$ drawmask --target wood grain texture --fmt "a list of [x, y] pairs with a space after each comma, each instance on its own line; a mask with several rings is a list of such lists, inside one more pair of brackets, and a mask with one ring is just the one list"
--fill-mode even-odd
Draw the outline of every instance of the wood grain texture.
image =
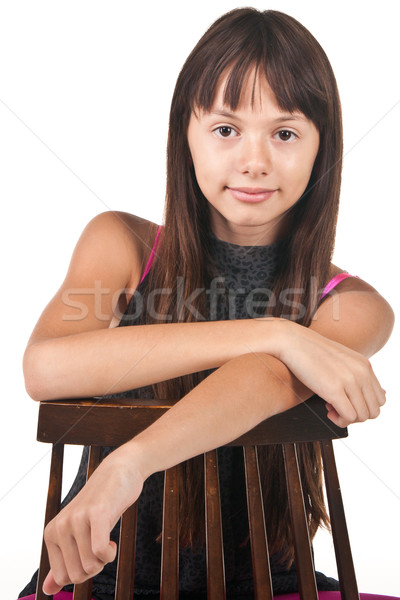
[[161, 574], [160, 591], [160, 600], [178, 600], [179, 594], [179, 509], [178, 466], [165, 471], [162, 542]]
[[305, 509], [295, 444], [284, 443], [283, 447], [288, 496], [291, 517], [292, 531], [294, 540], [296, 569], [298, 581], [299, 592], [301, 600], [318, 600], [318, 596], [315, 577]]
[[324, 468], [324, 474], [326, 490], [329, 508], [330, 518], [340, 585], [341, 596], [343, 600], [359, 600], [359, 596], [351, 550], [346, 521], [345, 514], [332, 444], [331, 440], [326, 440], [320, 443]]
[[[45, 527], [56, 515], [60, 511], [62, 483], [62, 477], [64, 450], [64, 444], [53, 444], [50, 469], [49, 482], [44, 525]], [[50, 569], [50, 567], [46, 545], [43, 538], [42, 544], [41, 555], [36, 594], [36, 599], [41, 600], [52, 599], [53, 596], [45, 595], [42, 589], [43, 583]]]
[[[271, 580], [256, 449], [257, 445], [282, 444], [284, 449], [285, 465], [297, 564], [300, 596], [302, 600], [317, 600], [315, 580], [298, 468], [295, 443], [320, 441], [324, 459], [327, 488], [342, 592], [344, 600], [358, 600], [354, 574], [336, 471], [332, 466], [331, 440], [347, 436], [347, 429], [338, 428], [328, 419], [324, 400], [314, 396], [304, 403], [264, 421], [252, 430], [226, 445], [244, 447], [246, 481], [255, 592], [255, 600], [272, 600]], [[54, 444], [45, 523], [55, 516], [60, 507], [62, 468], [62, 450], [65, 443], [91, 446], [88, 477], [100, 462], [101, 446], [116, 447], [126, 442], [152, 424], [173, 405], [176, 401], [121, 399], [84, 398], [40, 402], [37, 440]], [[225, 583], [217, 450], [205, 454], [205, 486], [208, 598], [214, 600], [225, 599]], [[160, 594], [161, 600], [179, 600], [179, 498], [177, 465], [165, 473]], [[136, 527], [136, 505], [132, 505], [122, 517], [116, 595], [116, 600], [133, 600]], [[90, 600], [91, 580], [75, 587], [74, 600]], [[40, 587], [48, 571], [47, 551], [43, 547], [39, 577]], [[49, 598], [38, 590], [38, 600]]]
[[134, 594], [134, 569], [136, 542], [137, 522], [137, 501], [132, 506], [127, 509], [121, 518], [121, 522], [119, 544], [115, 600], [133, 600]]
[[257, 447], [251, 446], [244, 446], [244, 458], [249, 525], [250, 539], [253, 569], [254, 591], [254, 596], [255, 600], [273, 600], [273, 593], [265, 522], [263, 502], [257, 453]]
[[[78, 584], [74, 586], [73, 600], [91, 600], [92, 584], [92, 578], [91, 578], [81, 584]], [[101, 459], [101, 447], [97, 446], [91, 446], [90, 448], [88, 465], [86, 481], [90, 478], [94, 471], [100, 463]]]
[[[117, 446], [126, 442], [149, 426], [170, 408], [175, 401], [133, 400], [126, 399], [113, 404], [110, 400], [92, 399], [73, 399], [69, 400], [40, 402], [37, 440], [44, 442], [59, 442], [71, 444]], [[245, 434], [226, 445], [231, 446], [274, 444], [278, 443], [314, 441], [347, 437], [347, 429], [337, 427], [328, 419], [324, 401], [316, 395], [305, 402], [289, 410], [267, 419]]]
[[226, 596], [225, 593], [225, 573], [223, 549], [221, 506], [219, 484], [218, 462], [217, 451], [213, 450], [204, 454], [205, 496], [205, 516], [206, 538], [207, 576], [207, 596], [208, 600], [224, 600]]

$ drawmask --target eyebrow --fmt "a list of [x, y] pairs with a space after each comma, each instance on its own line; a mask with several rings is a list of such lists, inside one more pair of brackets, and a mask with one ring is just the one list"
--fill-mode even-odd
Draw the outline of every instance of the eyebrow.
[[[309, 120], [305, 116], [298, 114], [285, 113], [273, 120], [273, 123], [277, 122], [288, 121], [301, 121], [305, 122]], [[209, 112], [210, 115], [214, 115], [223, 116], [231, 119], [242, 120], [236, 114], [222, 109], [217, 109]]]

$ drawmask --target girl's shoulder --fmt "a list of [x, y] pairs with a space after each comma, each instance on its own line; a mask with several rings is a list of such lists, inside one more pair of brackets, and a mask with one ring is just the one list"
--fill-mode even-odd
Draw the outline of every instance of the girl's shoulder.
[[[326, 294], [320, 302], [310, 327], [325, 335], [327, 330], [338, 332], [340, 328], [344, 335], [344, 339], [339, 331], [339, 337], [335, 337], [336, 341], [347, 339], [350, 331], [353, 336], [353, 343], [357, 339], [358, 351], [369, 357], [376, 353], [387, 342], [393, 329], [395, 317], [392, 308], [385, 298], [371, 285], [353, 272], [350, 277], [342, 278], [338, 277], [339, 284], [333, 286], [337, 294]], [[349, 273], [335, 265], [331, 264], [331, 279], [343, 273]], [[328, 311], [321, 307], [325, 302], [331, 305]], [[339, 315], [339, 297], [340, 299], [340, 320]], [[323, 331], [319, 326], [324, 323]], [[319, 318], [318, 325], [315, 324]]]
[[[348, 273], [353, 276], [346, 278], [342, 280], [335, 286], [338, 292], [351, 291], [359, 291], [378, 292], [375, 288], [368, 283], [357, 275], [357, 273]], [[330, 276], [329, 282], [330, 281], [342, 273], [347, 273], [349, 272], [331, 263]]]
[[158, 229], [158, 225], [150, 221], [133, 214], [121, 211], [106, 211], [94, 217], [89, 223], [85, 231], [87, 236], [95, 236], [99, 244], [102, 244], [111, 251], [116, 250], [119, 260], [126, 264], [120, 266], [131, 272], [130, 282], [132, 288], [137, 286], [137, 279], [143, 271], [144, 267], [148, 261]]
[[157, 225], [149, 221], [128, 213], [117, 211], [107, 211], [96, 216], [87, 224], [74, 249], [66, 275], [59, 289], [44, 310], [37, 323], [30, 339], [30, 343], [54, 337], [61, 337], [76, 333], [109, 327], [122, 314], [130, 297], [138, 285], [144, 265], [151, 251], [154, 237], [157, 231]]

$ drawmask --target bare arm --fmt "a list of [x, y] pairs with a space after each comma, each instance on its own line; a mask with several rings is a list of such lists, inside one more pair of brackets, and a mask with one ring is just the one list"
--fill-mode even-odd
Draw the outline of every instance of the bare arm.
[[[102, 395], [119, 392], [194, 372], [221, 366], [231, 359], [250, 352], [262, 352], [281, 358], [286, 365], [289, 358], [280, 352], [281, 330], [294, 326], [277, 319], [147, 325], [121, 328], [110, 328], [116, 309], [122, 309], [138, 284], [148, 250], [153, 240], [155, 227], [124, 213], [103, 213], [90, 222], [76, 246], [67, 275], [60, 289], [44, 311], [33, 332], [24, 356], [24, 374], [28, 392], [35, 400]], [[340, 301], [339, 309], [335, 297], [324, 301], [310, 328], [331, 339], [346, 343], [343, 333], [350, 330], [343, 320], [345, 316], [354, 323], [353, 312], [362, 316], [368, 310], [374, 312], [370, 320], [376, 327], [358, 327], [358, 335], [352, 338], [347, 345], [368, 356], [372, 355], [387, 336], [390, 308], [375, 290], [360, 280], [347, 280], [339, 286], [348, 294], [352, 286], [356, 286], [350, 302]], [[360, 346], [364, 334], [368, 345]], [[340, 309], [341, 319], [334, 319]], [[357, 346], [350, 346], [357, 340]]]
[[[271, 415], [284, 411], [311, 396], [315, 390], [328, 381], [327, 392], [332, 403], [329, 413], [332, 420], [341, 425], [376, 417], [385, 401], [385, 395], [362, 351], [369, 357], [371, 351], [376, 352], [387, 339], [393, 326], [393, 313], [385, 301], [373, 293], [365, 294], [359, 291], [343, 293], [343, 310], [342, 327], [336, 328], [330, 315], [333, 300], [328, 298], [313, 324], [316, 329], [329, 331], [333, 339], [290, 322], [282, 323], [285, 329], [280, 328], [281, 348], [293, 347], [293, 355], [285, 354], [287, 362], [294, 360], [293, 367], [298, 377], [279, 359], [263, 353], [252, 353], [230, 360], [196, 387], [154, 424], [106, 458], [80, 493], [47, 527], [45, 537], [49, 552], [52, 569], [45, 582], [46, 593], [56, 593], [65, 583], [83, 581], [101, 570], [106, 562], [113, 560], [115, 553], [114, 544], [109, 541], [109, 533], [121, 514], [140, 494], [144, 480], [152, 473], [168, 468], [184, 460], [234, 439]], [[312, 362], [311, 377], [309, 366], [300, 357], [310, 355]], [[310, 389], [299, 378], [310, 378]], [[336, 343], [334, 331], [340, 333], [341, 343]], [[381, 316], [379, 326], [376, 323], [377, 308]], [[364, 302], [364, 311], [360, 313], [359, 302]], [[92, 532], [90, 537], [81, 534], [84, 530]]]
[[252, 319], [237, 321], [164, 324], [117, 328], [110, 327], [116, 311], [124, 307], [138, 284], [143, 267], [146, 235], [151, 248], [152, 238], [145, 227], [128, 214], [103, 213], [90, 222], [76, 246], [66, 278], [61, 287], [42, 314], [32, 334], [24, 355], [24, 374], [27, 391], [34, 400], [102, 395], [119, 392], [194, 372], [220, 366], [229, 360], [247, 352], [246, 343], [258, 351], [274, 353], [275, 319], [258, 323]]
[[25, 355], [25, 374], [28, 392], [35, 401], [59, 398], [88, 397], [115, 393], [155, 383], [197, 371], [218, 367], [233, 358], [248, 352], [246, 344], [259, 351], [273, 352], [276, 319], [260, 322], [249, 320], [148, 325], [92, 331], [61, 338], [56, 338], [32, 345]]
[[385, 400], [385, 394], [367, 359], [385, 344], [393, 328], [394, 314], [388, 303], [367, 283], [354, 281], [348, 283], [347, 288], [329, 298], [319, 308], [309, 329], [285, 320], [277, 321], [276, 356], [269, 355], [247, 346], [249, 353], [229, 361], [206, 379], [155, 423], [126, 445], [125, 451], [140, 454], [144, 478], [158, 470], [162, 470], [205, 451], [225, 444], [251, 429], [264, 419], [293, 407], [316, 393], [328, 401], [328, 416], [338, 425], [343, 427], [349, 424], [377, 417]]
[[[114, 555], [113, 545], [109, 543], [109, 531], [125, 508], [138, 497], [145, 477], [237, 437], [271, 415], [287, 409], [315, 393], [327, 399], [330, 419], [341, 425], [376, 417], [385, 400], [383, 391], [366, 358], [378, 350], [389, 336], [393, 325], [393, 313], [383, 298], [363, 282], [353, 283], [355, 290], [341, 283], [339, 321], [331, 311], [333, 299], [324, 300], [310, 328], [279, 319], [147, 326], [114, 330], [108, 328], [111, 322], [115, 292], [120, 287], [137, 285], [141, 269], [140, 253], [129, 247], [130, 240], [114, 234], [109, 244], [116, 244], [117, 262], [113, 262], [114, 252], [102, 254], [106, 237], [110, 230], [110, 222], [101, 236], [101, 222], [84, 235], [74, 254], [69, 273], [61, 290], [46, 310], [31, 338], [25, 357], [25, 370], [28, 388], [37, 399], [75, 395], [96, 395], [142, 385], [186, 373], [216, 366], [221, 367], [187, 395], [151, 427], [107, 457], [81, 492], [45, 530], [52, 570], [45, 587], [50, 594], [69, 581], [80, 582], [99, 571]], [[63, 293], [79, 285], [86, 287], [90, 277], [100, 279], [103, 287], [115, 291], [104, 298], [106, 319], [98, 317], [92, 299], [79, 298], [88, 309], [86, 319], [68, 322], [64, 317], [77, 309], [62, 302]], [[134, 277], [128, 268], [133, 256], [138, 258]]]

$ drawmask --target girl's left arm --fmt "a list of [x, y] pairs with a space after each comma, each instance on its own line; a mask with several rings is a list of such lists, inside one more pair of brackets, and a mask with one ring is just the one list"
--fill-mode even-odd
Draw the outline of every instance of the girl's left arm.
[[280, 342], [276, 356], [255, 352], [249, 347], [249, 353], [228, 361], [190, 392], [161, 418], [127, 445], [140, 453], [144, 478], [156, 471], [165, 469], [193, 456], [227, 443], [254, 427], [263, 420], [288, 409], [316, 394], [327, 400], [328, 417], [339, 426], [344, 427], [350, 424], [377, 417], [385, 400], [385, 393], [375, 375], [368, 359], [385, 344], [393, 329], [394, 315], [387, 301], [367, 284], [356, 283], [326, 299], [318, 309], [309, 329], [288, 320], [280, 320]]
[[115, 556], [115, 545], [109, 540], [109, 533], [121, 515], [139, 496], [144, 480], [154, 472], [163, 470], [201, 453], [228, 443], [272, 415], [287, 410], [316, 393], [327, 400], [328, 416], [340, 426], [378, 416], [380, 408], [385, 403], [385, 395], [367, 359], [382, 347], [389, 337], [394, 323], [393, 312], [388, 303], [372, 288], [359, 280], [346, 285], [341, 284], [342, 290], [325, 299], [317, 311], [309, 328], [284, 320], [279, 321], [281, 343], [276, 356], [252, 352], [229, 361], [209, 376], [151, 426], [107, 457], [78, 495], [46, 528], [45, 537], [49, 552], [51, 568], [44, 587], [48, 594], [55, 593], [66, 583], [83, 581], [97, 573]]

